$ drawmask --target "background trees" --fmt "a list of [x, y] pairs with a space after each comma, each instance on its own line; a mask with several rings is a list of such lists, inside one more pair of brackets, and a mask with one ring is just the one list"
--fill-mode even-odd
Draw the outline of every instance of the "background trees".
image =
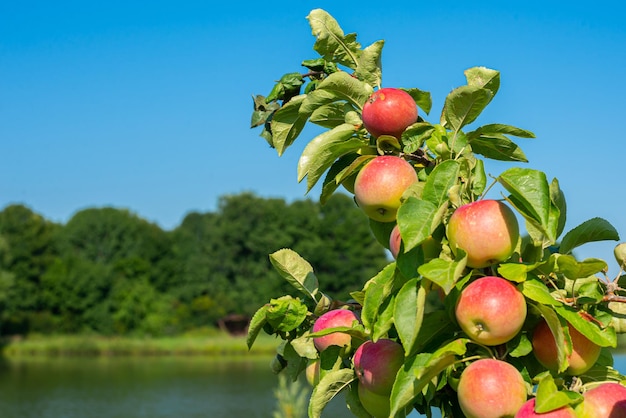
[[282, 199], [268, 199], [246, 193], [221, 197], [216, 212], [188, 213], [178, 227], [168, 232], [125, 209], [107, 208], [92, 208], [79, 211], [64, 225], [50, 222], [24, 205], [11, 205], [0, 211], [0, 334], [23, 334], [31, 332], [95, 332], [105, 334], [173, 334], [214, 324], [227, 314], [251, 314], [274, 295], [292, 291], [276, 275], [266, 255], [284, 247], [294, 248], [310, 260], [328, 292], [338, 297], [359, 286], [388, 262], [386, 250], [371, 239], [367, 220], [347, 195], [337, 194], [323, 206], [310, 200], [287, 202]]

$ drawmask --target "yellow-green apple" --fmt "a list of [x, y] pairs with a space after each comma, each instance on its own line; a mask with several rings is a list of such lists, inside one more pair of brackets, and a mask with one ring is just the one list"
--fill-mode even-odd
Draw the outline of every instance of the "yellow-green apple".
[[[355, 321], [359, 319], [353, 311], [346, 309], [335, 309], [327, 312], [318, 317], [314, 323], [312, 330], [315, 333], [329, 328], [342, 327], [351, 327]], [[348, 346], [351, 342], [351, 337], [349, 334], [341, 332], [335, 332], [330, 334], [313, 338], [314, 344], [318, 351], [323, 351], [331, 345], [342, 346]]]
[[525, 381], [519, 371], [509, 363], [501, 360], [485, 358], [473, 362], [463, 370], [460, 377], [457, 390], [459, 405], [467, 418], [493, 418], [514, 417], [517, 412], [527, 400], [527, 389]]
[[[591, 341], [568, 323], [568, 330], [571, 338], [572, 346], [572, 352], [567, 356], [568, 368], [564, 371], [570, 375], [579, 375], [584, 373], [590, 369], [597, 361], [601, 353], [601, 347]], [[539, 363], [548, 369], [555, 372], [558, 370], [558, 363], [557, 346], [555, 338], [550, 329], [546, 321], [543, 320], [538, 323], [533, 331], [531, 340], [534, 354]], [[560, 344], [565, 345], [565, 340]]]
[[[441, 251], [441, 247], [440, 243], [431, 236], [424, 241], [421, 245], [424, 255], [424, 261], [426, 262], [433, 259], [438, 257]], [[400, 231], [397, 223], [392, 229], [389, 240], [389, 249], [393, 257], [397, 258], [401, 248], [402, 241]]]
[[416, 122], [418, 118], [418, 112], [416, 103], [409, 93], [403, 90], [395, 88], [381, 88], [370, 95], [363, 107], [362, 114], [363, 125], [370, 134], [376, 138], [382, 135], [389, 135], [399, 138], [404, 130], [410, 125]]
[[508, 280], [494, 276], [485, 276], [472, 281], [462, 290], [455, 307], [455, 316], [460, 327], [470, 338], [479, 343], [490, 346], [498, 345], [508, 341], [518, 334], [524, 324], [527, 314], [527, 308], [526, 301], [522, 293]]
[[482, 268], [506, 260], [514, 253], [519, 237], [519, 224], [513, 211], [505, 204], [496, 200], [481, 200], [463, 205], [456, 209], [450, 218], [447, 227], [447, 235], [451, 249], [455, 254], [458, 247], [467, 253], [467, 266], [474, 268]]
[[372, 392], [365, 388], [361, 382], [358, 382], [358, 387], [357, 391], [360, 402], [366, 411], [375, 418], [388, 418], [390, 413], [390, 395], [382, 395]]
[[403, 364], [404, 360], [404, 352], [402, 346], [394, 340], [382, 338], [374, 342], [370, 340], [365, 342], [358, 347], [353, 357], [354, 369], [361, 385], [369, 391], [381, 395], [390, 395], [398, 371]]
[[409, 186], [418, 180], [416, 171], [413, 166], [401, 157], [389, 155], [373, 157], [360, 171], [355, 180], [354, 189], [355, 200], [364, 213], [372, 219], [381, 222], [391, 222], [395, 220], [397, 211], [401, 203], [401, 199], [403, 194]]
[[543, 413], [539, 413], [535, 412], [536, 398], [531, 398], [533, 399], [528, 400], [517, 413], [514, 418], [576, 418], [576, 415], [573, 409], [569, 406], [562, 407], [548, 412]]
[[626, 417], [626, 387], [618, 383], [612, 382], [605, 382], [583, 393], [583, 401], [575, 408], [579, 418], [622, 418]]
[[308, 383], [312, 386], [316, 386], [319, 381], [320, 377], [320, 366], [321, 362], [319, 358], [315, 359], [309, 359], [307, 365], [305, 369], [305, 376]]

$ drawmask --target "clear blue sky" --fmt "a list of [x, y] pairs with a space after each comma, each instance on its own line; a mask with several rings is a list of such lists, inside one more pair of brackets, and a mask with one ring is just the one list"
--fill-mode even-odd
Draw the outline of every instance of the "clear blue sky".
[[[478, 64], [502, 71], [501, 91], [477, 123], [507, 123], [534, 131], [538, 139], [517, 141], [530, 159], [530, 166], [559, 179], [569, 204], [568, 230], [590, 217], [601, 216], [615, 225], [626, 241], [623, 160], [626, 153], [626, 134], [622, 126], [626, 118], [626, 12], [623, 2], [499, 2], [403, 2], [287, 2], [125, 1], [91, 2], [62, 0], [54, 2], [28, 1], [0, 3], [0, 209], [11, 203], [23, 203], [52, 221], [66, 222], [78, 209], [109, 205], [128, 209], [168, 230], [178, 225], [188, 211], [214, 211], [219, 197], [248, 190], [264, 196], [304, 199], [304, 187], [296, 182], [296, 162], [307, 137], [280, 158], [249, 125], [253, 94], [268, 94], [273, 84], [283, 73], [302, 70], [300, 61], [316, 57], [306, 16], [313, 7], [328, 10], [347, 32], [357, 32], [362, 45], [384, 38], [383, 81], [384, 86], [415, 87], [432, 92], [435, 106], [427, 119], [437, 121], [444, 97], [453, 88], [464, 83], [463, 70]], [[611, 259], [612, 242], [599, 253], [581, 254]], [[488, 166], [494, 176], [509, 165]]]

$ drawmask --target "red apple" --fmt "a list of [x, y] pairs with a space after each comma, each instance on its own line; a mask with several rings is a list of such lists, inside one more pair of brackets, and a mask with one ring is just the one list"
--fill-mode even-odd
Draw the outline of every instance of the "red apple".
[[459, 405], [467, 418], [492, 418], [513, 417], [526, 401], [527, 397], [527, 389], [525, 381], [519, 371], [512, 365], [504, 361], [493, 359], [480, 359], [473, 362], [463, 371], [459, 380], [457, 389]]
[[388, 418], [390, 413], [390, 396], [377, 394], [366, 389], [362, 383], [358, 382], [358, 387], [357, 391], [360, 402], [366, 411], [375, 418]]
[[502, 202], [494, 200], [480, 200], [459, 207], [450, 217], [447, 228], [447, 234], [452, 251], [456, 253], [457, 247], [467, 252], [467, 266], [474, 268], [482, 268], [506, 260], [514, 253], [519, 237], [519, 227], [517, 219], [513, 211]]
[[574, 411], [571, 407], [567, 406], [549, 412], [543, 413], [538, 413], [534, 411], [535, 405], [535, 398], [531, 398], [533, 399], [528, 400], [517, 413], [514, 418], [576, 418], [576, 415]]
[[353, 357], [354, 368], [360, 383], [368, 390], [379, 395], [390, 395], [398, 371], [404, 362], [404, 352], [402, 346], [398, 343], [389, 339], [380, 339], [375, 342], [371, 341], [367, 341], [358, 347]]
[[[431, 236], [424, 241], [421, 245], [422, 249], [424, 253], [424, 261], [426, 262], [434, 258], [439, 257], [441, 251], [441, 247], [440, 243]], [[389, 243], [389, 249], [394, 259], [398, 256], [401, 246], [401, 237], [399, 229], [397, 225], [395, 225], [390, 234]]]
[[[358, 321], [356, 314], [352, 311], [345, 309], [335, 309], [322, 314], [315, 322], [312, 329], [313, 332], [318, 332], [328, 328], [343, 327], [351, 327], [355, 321]], [[324, 336], [313, 338], [314, 344], [318, 351], [322, 351], [332, 345], [343, 346], [348, 346], [351, 342], [351, 336], [348, 334], [339, 332], [335, 332]]]
[[578, 405], [576, 409], [579, 418], [622, 418], [626, 417], [626, 388], [620, 384], [611, 382], [607, 382], [587, 391], [583, 395], [583, 402]]
[[362, 115], [363, 125], [370, 134], [376, 138], [382, 135], [389, 135], [399, 138], [404, 130], [410, 125], [416, 122], [418, 118], [418, 112], [416, 103], [412, 97], [406, 91], [395, 88], [381, 88], [372, 94], [363, 106]]
[[402, 195], [410, 185], [417, 181], [417, 174], [413, 166], [405, 160], [396, 156], [387, 155], [375, 157], [362, 168], [356, 178], [354, 188], [355, 199], [358, 205], [371, 219], [381, 222], [393, 222], [396, 218], [396, 213], [401, 203]]
[[[572, 343], [572, 353], [566, 357], [569, 365], [565, 372], [570, 375], [579, 375], [584, 373], [592, 367], [599, 358], [602, 348], [591, 341], [568, 323], [568, 328]], [[541, 321], [535, 328], [532, 335], [532, 340], [533, 352], [538, 361], [545, 367], [550, 370], [556, 372], [558, 369], [558, 364], [557, 347], [555, 339], [546, 321]]]
[[490, 346], [498, 345], [510, 341], [521, 329], [527, 316], [527, 306], [523, 294], [509, 281], [499, 277], [491, 276], [486, 276], [473, 281], [462, 290], [455, 307], [455, 315], [460, 327], [470, 338], [479, 343]]

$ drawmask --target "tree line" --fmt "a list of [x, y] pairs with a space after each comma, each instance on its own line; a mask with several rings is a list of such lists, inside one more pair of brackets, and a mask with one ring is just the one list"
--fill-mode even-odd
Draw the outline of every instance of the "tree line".
[[290, 203], [278, 198], [262, 198], [250, 193], [220, 197], [216, 211], [203, 213], [191, 212], [172, 230], [165, 230], [126, 209], [107, 207], [85, 209], [77, 212], [64, 224], [51, 222], [24, 205], [16, 204], [5, 207], [0, 213], [0, 335], [25, 335], [31, 333], [96, 333], [106, 335], [173, 335], [216, 324], [219, 319], [231, 314], [250, 315], [274, 295], [293, 292], [271, 267], [268, 254], [285, 247], [293, 248], [313, 265], [323, 291], [333, 297], [345, 299], [351, 291], [359, 289], [389, 261], [386, 250], [372, 239], [367, 219], [347, 195], [335, 194], [324, 206], [311, 200], [297, 200]]

